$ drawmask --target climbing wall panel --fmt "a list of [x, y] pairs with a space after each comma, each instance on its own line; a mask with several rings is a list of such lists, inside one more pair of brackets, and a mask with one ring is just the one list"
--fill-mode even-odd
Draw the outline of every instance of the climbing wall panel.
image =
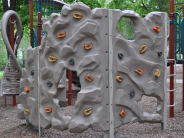
[[[158, 122], [163, 123], [164, 113], [164, 103], [165, 95], [164, 91], [165, 63], [164, 49], [165, 43], [165, 27], [164, 14], [157, 12], [150, 13], [142, 20], [139, 15], [133, 11], [129, 11], [111, 10], [113, 16], [109, 18], [109, 9], [91, 9], [83, 3], [78, 3], [70, 6], [63, 6], [61, 14], [53, 13], [50, 18], [43, 21], [43, 30], [46, 32], [42, 39], [41, 46], [33, 49], [29, 48], [26, 62], [26, 66], [23, 72], [23, 77], [21, 80], [21, 88], [22, 104], [18, 105], [18, 114], [19, 118], [25, 118], [33, 124], [37, 125], [37, 117], [30, 115], [33, 112], [38, 115], [37, 109], [35, 104], [40, 103], [39, 111], [41, 127], [46, 128], [52, 127], [59, 130], [69, 129], [69, 131], [78, 133], [86, 130], [90, 127], [95, 131], [106, 131], [110, 129], [110, 124], [114, 123], [114, 128], [130, 122], [149, 122], [153, 123]], [[80, 81], [81, 89], [77, 96], [77, 100], [75, 104], [75, 109], [72, 116], [65, 116], [59, 105], [59, 101], [58, 97], [62, 98], [61, 91], [58, 91], [58, 86], [65, 69], [76, 71]], [[130, 18], [133, 22], [135, 27], [134, 40], [125, 40], [117, 31], [118, 21], [123, 17]], [[152, 96], [158, 99], [157, 113], [153, 114], [143, 113], [141, 108], [137, 103], [143, 95]], [[39, 69], [41, 75], [31, 76], [32, 67]], [[109, 87], [113, 85], [113, 96], [109, 98]], [[36, 49], [39, 51], [39, 68], [37, 66]], [[112, 69], [113, 70], [109, 70], [109, 64], [112, 64]], [[109, 80], [110, 74], [112, 77], [112, 84]], [[110, 114], [110, 105], [114, 110]], [[109, 45], [111, 45], [113, 52], [110, 52]], [[113, 100], [113, 105], [109, 103], [110, 99]], [[110, 119], [112, 113], [114, 117], [112, 121]], [[40, 86], [40, 91], [36, 88]], [[37, 98], [39, 93], [40, 99]], [[108, 20], [112, 20], [110, 24]], [[112, 75], [109, 73], [112, 71]], [[111, 54], [114, 56], [109, 56]]]
[[[163, 123], [165, 106], [164, 104], [165, 98], [164, 80], [165, 76], [165, 61], [168, 60], [164, 58], [165, 48], [165, 20], [164, 13], [158, 12], [153, 12], [148, 14], [145, 18], [141, 19], [139, 15], [133, 11], [121, 11], [115, 10], [117, 11], [112, 11], [113, 15], [112, 33], [113, 57], [113, 72], [114, 98], [113, 96], [114, 106], [113, 108], [114, 112], [114, 126], [117, 127], [124, 124], [131, 122], [149, 122], [154, 123], [158, 122]], [[134, 40], [125, 40], [117, 31], [117, 25], [119, 20], [124, 17], [133, 20], [135, 30], [134, 35]], [[142, 108], [139, 106], [138, 101], [140, 101], [143, 95], [155, 97], [157, 98], [157, 109], [156, 113], [152, 114], [144, 112]], [[121, 81], [115, 77], [120, 76], [124, 79]]]

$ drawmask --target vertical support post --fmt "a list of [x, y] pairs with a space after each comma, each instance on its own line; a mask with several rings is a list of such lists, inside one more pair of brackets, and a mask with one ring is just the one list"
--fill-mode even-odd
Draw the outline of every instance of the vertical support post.
[[[170, 24], [170, 59], [174, 59], [174, 24]], [[174, 90], [174, 76], [170, 76], [170, 91], [171, 89], [170, 94], [170, 105], [173, 105], [174, 103], [174, 91], [171, 90]], [[170, 20], [173, 21], [174, 19], [174, 0], [170, 0]], [[170, 61], [170, 74], [174, 74], [174, 61]], [[173, 106], [171, 107], [170, 108], [170, 118], [174, 117], [174, 106]]]
[[[183, 60], [184, 60], [184, 4], [183, 4], [183, 21], [181, 25], [182, 25], [182, 28], [183, 28], [182, 32], [183, 31], [182, 34], [183, 34], [183, 38], [181, 38], [181, 41], [183, 41], [183, 53], [182, 54], [183, 54]], [[183, 98], [182, 98], [182, 111], [184, 111], [184, 64], [183, 64]], [[182, 39], [183, 39], [183, 40]]]
[[38, 36], [37, 45], [40, 46], [41, 44], [41, 12], [38, 12], [38, 24], [37, 25], [38, 31], [37, 38]]
[[33, 0], [30, 0], [30, 44], [33, 48]]
[[[11, 47], [14, 53], [14, 22], [13, 24], [14, 20], [14, 17], [12, 15], [11, 20]], [[16, 97], [17, 96], [13, 95], [13, 106], [16, 106]]]
[[164, 51], [165, 67], [165, 72], [164, 77], [165, 75], [164, 80], [164, 102], [163, 117], [163, 122], [161, 124], [162, 129], [165, 130], [166, 130], [167, 126], [167, 40], [169, 33], [168, 31], [169, 27], [168, 19], [168, 15], [165, 11], [164, 15], [165, 27], [165, 42]]
[[71, 104], [72, 95], [71, 97], [72, 94], [72, 71], [69, 70], [69, 77], [68, 90], [68, 106], [72, 105]]
[[[108, 138], [114, 138], [114, 123], [113, 108], [113, 78], [112, 74], [113, 70], [112, 71], [113, 56], [113, 52], [112, 37], [112, 30], [113, 18], [113, 14], [112, 10], [108, 10], [109, 26], [109, 35], [108, 33], [109, 39], [109, 53], [108, 51], [109, 57], [109, 71], [108, 69], [109, 75], [109, 79], [108, 77], [109, 83], [109, 102], [110, 114], [110, 118], [109, 125], [110, 125], [109, 129], [109, 133]], [[106, 132], [104, 135], [104, 138], [108, 137], [107, 136]]]

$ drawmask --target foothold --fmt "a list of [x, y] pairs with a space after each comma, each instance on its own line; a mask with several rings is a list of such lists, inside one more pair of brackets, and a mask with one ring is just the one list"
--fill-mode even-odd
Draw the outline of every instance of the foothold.
[[69, 61], [69, 64], [73, 66], [75, 63], [74, 59], [72, 57]]
[[14, 72], [20, 72], [16, 69], [18, 68], [13, 69], [16, 71]]
[[121, 112], [119, 114], [123, 117], [127, 116], [126, 115], [124, 111], [122, 109]]
[[29, 93], [29, 87], [27, 85], [25, 89], [26, 93]]
[[86, 51], [87, 50], [88, 50], [92, 48], [93, 46], [93, 44], [92, 43], [84, 45]]
[[142, 54], [146, 51], [147, 47], [146, 45], [142, 45], [140, 49], [140, 53]]
[[83, 112], [84, 114], [85, 115], [90, 115], [92, 112], [93, 108], [89, 107], [91, 108], [86, 109], [85, 108]]
[[30, 110], [29, 109], [25, 109], [25, 114], [30, 114]]
[[124, 55], [122, 53], [118, 53], [118, 55], [119, 59], [123, 59]]
[[10, 71], [10, 68], [8, 68], [8, 71]]
[[52, 82], [48, 81], [47, 84], [48, 87], [50, 87], [54, 84]]
[[31, 73], [31, 75], [34, 75], [34, 70], [32, 70]]
[[162, 54], [162, 52], [160, 51], [158, 51], [158, 56], [161, 56]]
[[12, 79], [6, 78], [6, 80], [10, 82], [11, 80]]
[[66, 36], [66, 32], [62, 32], [64, 33], [57, 33], [58, 38], [62, 38]]
[[46, 113], [48, 113], [52, 112], [52, 107], [46, 107], [45, 110]]
[[138, 68], [137, 69], [136, 67], [135, 72], [139, 73], [139, 75], [142, 75], [143, 74], [143, 70], [142, 70]]
[[85, 78], [87, 80], [91, 82], [95, 79], [93, 78], [92, 78], [88, 73]]
[[10, 88], [6, 88], [5, 90], [6, 92], [10, 92], [11, 89]]
[[155, 77], [160, 77], [160, 73], [159, 69], [156, 69], [155, 73], [154, 74]]
[[49, 56], [48, 60], [51, 62], [56, 62], [57, 61], [57, 57], [51, 56]]
[[116, 76], [116, 80], [120, 82], [124, 81], [123, 80], [123, 77], [121, 76]]
[[135, 91], [133, 90], [135, 89], [131, 90], [130, 95], [132, 97], [136, 96], [135, 95]]
[[20, 78], [17, 78], [16, 81], [19, 82], [20, 82]]
[[84, 16], [82, 14], [78, 13], [73, 13], [73, 17], [76, 19], [80, 19]]
[[158, 34], [160, 31], [160, 27], [156, 26], [154, 26], [153, 28]]

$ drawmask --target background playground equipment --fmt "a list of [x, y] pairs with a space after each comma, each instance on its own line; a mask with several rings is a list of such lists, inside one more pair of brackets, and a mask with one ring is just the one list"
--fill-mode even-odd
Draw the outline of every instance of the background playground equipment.
[[[12, 11], [7, 12], [9, 13], [5, 13], [1, 21], [1, 28], [2, 36], [8, 52], [9, 53], [9, 57], [8, 62], [5, 68], [1, 84], [0, 96], [4, 95], [5, 97], [5, 107], [6, 105], [6, 96], [13, 96], [13, 104], [15, 107], [16, 103], [16, 98], [15, 96], [20, 94], [20, 79], [22, 76], [22, 71], [21, 67], [18, 62], [16, 56], [17, 56], [17, 52], [22, 36], [22, 27], [20, 19], [16, 13]], [[11, 47], [7, 36], [6, 28], [7, 24], [7, 23], [10, 17], [11, 17]], [[16, 22], [17, 28], [17, 34], [15, 38], [14, 37], [14, 25]], [[15, 43], [14, 41], [15, 39]], [[15, 21], [14, 20], [15, 18]]]
[[[82, 132], [91, 126], [94, 131], [103, 131], [112, 138], [114, 134], [113, 129], [129, 122], [140, 122], [163, 123], [162, 127], [166, 129], [166, 82], [165, 78], [166, 56], [167, 24], [167, 13], [153, 12], [147, 15], [145, 18], [141, 19], [139, 15], [133, 11], [126, 10], [126, 11], [102, 9], [96, 9], [92, 10], [87, 6], [82, 3], [78, 3], [70, 6], [64, 6], [61, 14], [52, 14], [48, 20], [43, 20], [43, 29], [45, 33], [40, 47], [33, 48], [29, 47], [25, 67], [21, 81], [21, 90], [22, 104], [18, 104], [18, 118], [25, 119], [34, 125], [38, 125], [44, 128], [48, 128], [52, 127], [59, 130], [69, 129], [70, 132]], [[65, 116], [58, 105], [60, 92], [57, 91], [59, 82], [66, 68], [70, 70], [76, 71], [80, 79], [81, 86], [81, 90], [78, 94], [74, 113], [72, 117]], [[134, 40], [126, 40], [116, 32], [117, 24], [122, 17], [130, 18], [134, 22], [135, 30], [135, 35]], [[153, 96], [157, 98], [158, 102], [157, 113], [153, 114], [143, 113], [137, 102], [141, 99], [142, 95]], [[51, 62], [48, 60], [49, 56], [58, 57], [56, 62]], [[82, 18], [78, 19], [72, 17], [74, 13], [82, 14]], [[141, 55], [140, 50], [142, 45], [146, 45], [147, 49]], [[66, 32], [66, 36], [60, 39], [56, 34]], [[155, 73], [158, 68], [160, 72], [160, 77], [155, 77]], [[85, 45], [93, 44], [91, 49], [86, 50]], [[153, 27], [157, 25], [160, 29], [160, 32], [155, 31]], [[116, 76], [124, 77], [122, 81], [117, 81]], [[135, 70], [136, 68], [141, 69], [142, 73], [138, 74]], [[24, 92], [27, 86], [29, 87], [29, 93]], [[34, 69], [34, 76], [30, 73]], [[26, 114], [29, 108], [30, 114]], [[87, 79], [84, 78], [88, 75]]]

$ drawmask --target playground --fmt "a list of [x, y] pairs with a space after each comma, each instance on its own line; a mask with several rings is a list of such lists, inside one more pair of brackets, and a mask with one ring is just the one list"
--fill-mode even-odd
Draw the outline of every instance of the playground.
[[[184, 137], [184, 127], [183, 129], [184, 121], [184, 113], [182, 110], [181, 112], [182, 105], [181, 100], [182, 102], [182, 83], [177, 83], [176, 86], [176, 107], [174, 111], [175, 115], [175, 117], [170, 119], [169, 114], [169, 110], [167, 111], [168, 113], [167, 120], [168, 126], [167, 130], [161, 130], [160, 127], [160, 123], [153, 124], [149, 123], [143, 123], [145, 124], [137, 123], [132, 123], [124, 125], [116, 129], [115, 130], [115, 134], [117, 138], [150, 138], [148, 137], [155, 138], [180, 138]], [[6, 134], [8, 138], [16, 138], [25, 137], [34, 138], [38, 137], [38, 127], [32, 125], [26, 126], [26, 122], [27, 121], [18, 119], [15, 115], [16, 113], [17, 107], [13, 107], [12, 104], [12, 97], [8, 97], [7, 100], [7, 107], [4, 106], [4, 98], [0, 96], [0, 111], [1, 109], [0, 118], [0, 137], [4, 137]], [[103, 138], [103, 136], [102, 132], [95, 132], [91, 129], [86, 130], [82, 133], [71, 133], [68, 131], [58, 131], [52, 128], [48, 129], [44, 129], [43, 132], [43, 137], [48, 138], [58, 138], [62, 137], [67, 138]], [[149, 98], [144, 98], [140, 101], [140, 105], [142, 104], [144, 111], [151, 112], [156, 111], [156, 99], [151, 97]], [[61, 110], [67, 115], [71, 116], [74, 108], [74, 101], [77, 99], [73, 97], [72, 102], [72, 106], [65, 107], [61, 107]], [[182, 72], [182, 66], [177, 66], [176, 71], [177, 75], [178, 73], [177, 79], [181, 80]], [[21, 97], [17, 97], [17, 104], [21, 103], [20, 98]], [[169, 66], [167, 70], [169, 71]], [[169, 93], [168, 96], [169, 98]]]
[[183, 54], [184, 42], [184, 2], [171, 0], [167, 5], [152, 0], [148, 1], [136, 0], [138, 1], [127, 1], [124, 6], [120, 0], [80, 0], [46, 0], [38, 0], [12, 1], [4, 0], [0, 6], [1, 24], [0, 43], [1, 45], [0, 60], [0, 137], [9, 137], [13, 138], [26, 137], [60, 137], [73, 138], [77, 137], [86, 138], [111, 138], [174, 137], [184, 137], [183, 127], [184, 123], [184, 58]]

